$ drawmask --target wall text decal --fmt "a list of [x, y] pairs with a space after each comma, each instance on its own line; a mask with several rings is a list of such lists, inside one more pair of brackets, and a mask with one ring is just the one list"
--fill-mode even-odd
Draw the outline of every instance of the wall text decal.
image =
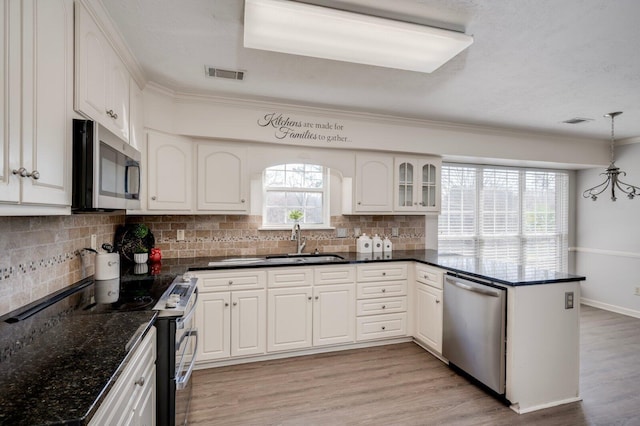
[[344, 133], [344, 125], [334, 121], [306, 121], [292, 118], [281, 113], [272, 112], [265, 115], [257, 120], [257, 124], [261, 127], [274, 129], [274, 137], [280, 140], [288, 140], [332, 143], [333, 142], [350, 142], [350, 140]]

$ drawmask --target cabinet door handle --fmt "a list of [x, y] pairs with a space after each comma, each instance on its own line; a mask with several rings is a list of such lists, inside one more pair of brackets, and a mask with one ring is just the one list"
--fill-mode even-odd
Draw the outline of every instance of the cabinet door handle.
[[312, 299], [312, 297], [310, 296], [308, 296], [308, 300], [311, 301]]
[[38, 180], [40, 178], [40, 174], [37, 170], [33, 170], [32, 172], [27, 174], [27, 177], [30, 177], [34, 179], [34, 180]]
[[383, 288], [381, 291], [383, 293], [387, 292], [385, 291], [387, 290]]
[[233, 302], [232, 306], [233, 304], [233, 306], [237, 306], [237, 302]]
[[436, 299], [436, 304], [439, 304], [440, 302], [440, 300]]
[[386, 328], [387, 327], [383, 326], [380, 328], [384, 331]]
[[381, 309], [382, 307], [382, 309], [386, 309], [386, 305], [382, 305]]
[[382, 276], [386, 276], [386, 272], [382, 272]]
[[225, 303], [224, 306], [227, 307], [229, 306], [229, 303]]
[[23, 167], [18, 168], [20, 169], [16, 169], [12, 170], [12, 174], [17, 175], [21, 177], [26, 177], [27, 175], [27, 170]]
[[156, 196], [152, 196], [151, 199], [151, 200], [155, 200], [154, 201], [158, 198]]
[[114, 119], [116, 119], [118, 118], [118, 114], [116, 113], [111, 109], [110, 109], [106, 111], [106, 114], [110, 117]]
[[357, 202], [358, 206], [359, 205], [363, 204], [361, 202]]
[[145, 380], [144, 375], [134, 382], [135, 385], [144, 386]]
[[228, 285], [232, 285], [233, 283], [232, 279], [231, 281], [230, 279], [228, 282]]
[[245, 199], [241, 199], [241, 203], [245, 203]]

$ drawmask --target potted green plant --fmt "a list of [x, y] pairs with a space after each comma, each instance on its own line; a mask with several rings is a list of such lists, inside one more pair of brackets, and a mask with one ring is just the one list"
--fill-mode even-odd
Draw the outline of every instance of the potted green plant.
[[138, 245], [134, 250], [134, 259], [135, 263], [141, 264], [142, 263], [146, 263], [148, 259], [148, 248], [142, 245]]
[[295, 222], [299, 222], [299, 221], [304, 215], [302, 211], [297, 209], [295, 210], [291, 210], [288, 215], [289, 219], [293, 220]]

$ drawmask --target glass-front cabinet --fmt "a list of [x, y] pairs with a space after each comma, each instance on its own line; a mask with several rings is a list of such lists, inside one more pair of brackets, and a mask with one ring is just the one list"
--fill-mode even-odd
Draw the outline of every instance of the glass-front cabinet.
[[394, 162], [395, 164], [395, 203], [394, 210], [412, 212], [418, 211], [431, 212], [437, 212], [440, 208], [439, 179], [439, 175], [441, 164], [441, 159], [434, 157], [396, 157]]

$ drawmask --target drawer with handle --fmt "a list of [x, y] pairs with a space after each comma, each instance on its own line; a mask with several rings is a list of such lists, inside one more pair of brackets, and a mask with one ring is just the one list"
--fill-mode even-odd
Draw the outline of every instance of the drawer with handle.
[[200, 280], [198, 284], [201, 292], [214, 291], [245, 290], [266, 288], [266, 272], [258, 270], [242, 270], [244, 271], [226, 272], [198, 272], [196, 275]]
[[357, 299], [404, 296], [407, 294], [407, 283], [406, 279], [401, 281], [375, 282], [367, 282], [363, 283], [359, 282], [357, 285]]
[[357, 282], [367, 281], [398, 280], [407, 278], [407, 263], [384, 262], [384, 263], [361, 265], [357, 267]]
[[399, 297], [394, 297], [374, 299], [363, 299], [357, 301], [357, 316], [384, 314], [391, 313], [406, 312], [407, 308], [407, 296], [401, 296]]
[[358, 341], [363, 340], [394, 337], [399, 337], [406, 336], [407, 332], [407, 313], [390, 314], [367, 316], [357, 318], [357, 327], [356, 332]]
[[415, 269], [415, 273], [416, 281], [429, 285], [436, 288], [443, 289], [444, 271], [440, 269], [431, 267], [424, 265], [420, 264], [416, 264]]

